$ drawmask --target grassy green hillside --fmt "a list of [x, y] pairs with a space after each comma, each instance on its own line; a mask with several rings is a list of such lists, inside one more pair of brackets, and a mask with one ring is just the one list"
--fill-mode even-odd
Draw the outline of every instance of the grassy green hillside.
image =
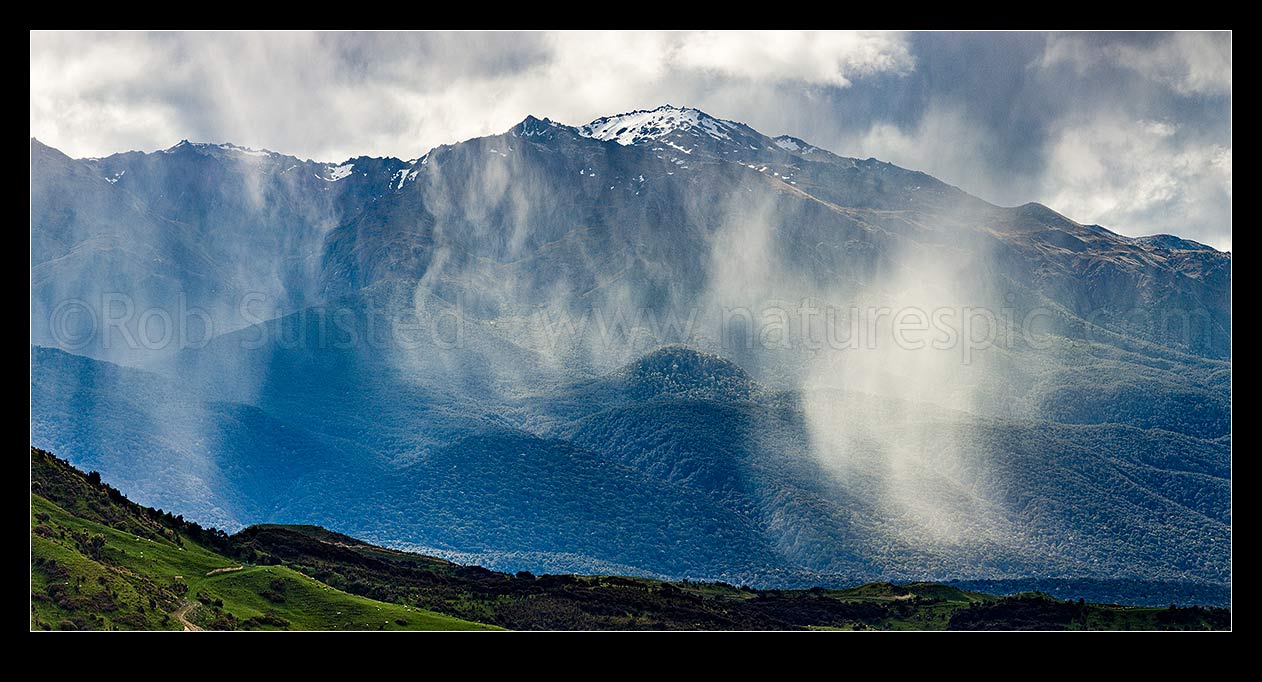
[[[31, 451], [35, 485], [32, 494], [32, 627], [36, 629], [143, 629], [464, 630], [490, 627], [429, 611], [377, 601], [337, 590], [285, 566], [246, 566], [191, 539], [196, 533], [180, 527], [185, 524], [128, 502], [118, 494], [41, 451]], [[39, 493], [45, 493], [62, 503], [56, 504]]]
[[93, 474], [84, 474], [47, 452], [32, 448], [32, 629], [313, 630], [614, 629], [882, 629], [895, 630], [1016, 629], [1230, 629], [1230, 611], [1216, 608], [1144, 608], [1062, 601], [1037, 593], [1000, 597], [932, 583], [873, 583], [842, 590], [757, 590], [720, 583], [671, 582], [613, 576], [507, 574], [371, 545], [315, 526], [257, 525], [230, 536], [165, 512], [135, 505]]

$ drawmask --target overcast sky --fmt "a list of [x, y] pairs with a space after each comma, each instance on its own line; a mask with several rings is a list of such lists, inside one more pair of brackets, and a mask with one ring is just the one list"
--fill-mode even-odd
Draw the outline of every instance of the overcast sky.
[[119, 151], [162, 149], [184, 140], [236, 143], [330, 162], [362, 154], [415, 158], [435, 145], [504, 131], [529, 114], [576, 125], [604, 115], [667, 103], [698, 107], [717, 117], [744, 121], [767, 135], [790, 134], [845, 155], [877, 158], [930, 173], [990, 201], [1008, 206], [1037, 200], [1073, 218], [1130, 235], [1170, 232], [1224, 249], [1231, 248], [1231, 34], [783, 33], [379, 33], [103, 34], [35, 32], [31, 37], [31, 135], [75, 157], [100, 156]]

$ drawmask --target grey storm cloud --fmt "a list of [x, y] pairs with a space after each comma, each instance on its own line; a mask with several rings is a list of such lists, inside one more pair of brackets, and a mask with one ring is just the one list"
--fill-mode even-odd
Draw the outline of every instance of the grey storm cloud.
[[768, 134], [791, 134], [845, 155], [877, 158], [931, 173], [987, 200], [1007, 205], [1039, 200], [1074, 219], [1133, 235], [1168, 232], [1226, 249], [1231, 247], [1231, 33], [1127, 33], [1123, 34], [810, 32], [312, 33], [121, 33], [33, 32], [31, 36], [31, 135], [74, 156], [98, 156], [131, 149], [154, 150], [188, 139], [243, 144], [331, 162], [363, 154], [416, 158], [435, 145], [501, 132], [529, 114], [577, 125], [603, 115], [668, 103], [698, 107], [718, 117], [741, 120]]

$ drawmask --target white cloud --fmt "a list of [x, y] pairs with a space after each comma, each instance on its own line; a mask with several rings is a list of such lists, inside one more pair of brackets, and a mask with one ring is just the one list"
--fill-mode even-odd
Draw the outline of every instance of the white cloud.
[[[1000, 77], [994, 90], [959, 90], [965, 84], [918, 71], [910, 37], [899, 33], [669, 32], [614, 32], [359, 34], [267, 33], [31, 33], [31, 134], [73, 156], [97, 156], [130, 149], [159, 150], [183, 138], [263, 147], [317, 160], [338, 161], [360, 154], [416, 157], [436, 145], [504, 131], [530, 113], [577, 125], [603, 115], [668, 103], [696, 106], [718, 116], [741, 120], [768, 134], [790, 133], [847, 155], [878, 158], [927, 172], [991, 201], [1012, 205], [1037, 199], [1074, 218], [1131, 234], [1169, 231], [1225, 248], [1230, 246], [1230, 136], [1170, 111], [1155, 94], [1231, 95], [1230, 34], [1181, 33], [1136, 39], [1054, 34], [1012, 68], [1026, 89], [1013, 89]], [[1109, 77], [1079, 93], [1073, 107], [1050, 107], [1024, 137], [1001, 132], [1062, 85], [1074, 85], [1097, 70]], [[909, 87], [865, 91], [862, 79], [890, 75]], [[837, 98], [860, 98], [861, 124], [837, 112]], [[995, 107], [1010, 107], [1015, 117], [994, 116]]]
[[1226, 144], [1207, 142], [1186, 134], [1170, 121], [1136, 120], [1110, 110], [1056, 122], [1039, 154], [1043, 168], [1029, 174], [1012, 174], [994, 162], [996, 142], [964, 110], [932, 104], [916, 124], [904, 127], [881, 121], [835, 144], [842, 154], [878, 157], [904, 167], [921, 170], [990, 201], [1009, 206], [1036, 200], [1082, 223], [1099, 224], [1125, 235], [1136, 236], [1158, 233], [1172, 233], [1223, 249], [1231, 248], [1231, 148]]
[[31, 134], [73, 155], [101, 155], [126, 149], [158, 149], [184, 138], [258, 146], [326, 161], [359, 154], [417, 156], [434, 145], [501, 132], [529, 113], [577, 124], [602, 115], [665, 103], [702, 106], [708, 101], [737, 102], [741, 109], [716, 113], [734, 118], [755, 114], [768, 104], [747, 88], [773, 89], [782, 84], [844, 86], [858, 78], [884, 72], [903, 73], [914, 66], [904, 39], [898, 34], [827, 32], [679, 33], [619, 31], [615, 32], [382, 34], [240, 33], [137, 34], [35, 33], [31, 40]]
[[849, 87], [852, 78], [882, 73], [908, 73], [914, 66], [914, 60], [901, 35], [878, 32], [811, 32], [760, 31], [756, 32], [704, 32], [685, 36], [676, 49], [674, 59], [680, 66], [732, 77], [756, 80], [789, 81]]
[[1184, 94], [1230, 94], [1232, 81], [1231, 36], [1229, 32], [1206, 33], [1196, 32], [1179, 32], [1164, 36], [1149, 43], [1140, 44], [1121, 42], [1093, 44], [1088, 34], [1049, 35], [1041, 64], [1046, 67], [1069, 63], [1080, 73], [1101, 66], [1109, 66], [1131, 70]]
[[1085, 121], [1064, 125], [1049, 141], [1046, 152], [1047, 168], [1043, 176], [1043, 202], [1080, 222], [1100, 224], [1130, 236], [1166, 232], [1201, 241], [1222, 249], [1231, 249], [1231, 148], [1182, 138], [1176, 128], [1168, 122], [1134, 121], [1118, 116], [1102, 114]]

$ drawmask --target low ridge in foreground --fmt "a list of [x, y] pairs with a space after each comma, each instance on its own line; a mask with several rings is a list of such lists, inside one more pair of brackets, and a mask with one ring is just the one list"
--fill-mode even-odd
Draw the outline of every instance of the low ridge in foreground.
[[1058, 600], [1037, 592], [1001, 597], [933, 583], [873, 583], [842, 590], [757, 590], [720, 583], [671, 582], [610, 576], [508, 574], [379, 547], [314, 526], [255, 525], [231, 535], [190, 522], [175, 514], [134, 504], [94, 473], [85, 474], [48, 452], [31, 447], [32, 501], [31, 628], [37, 630], [258, 630], [687, 629], [1153, 630], [1230, 629], [1230, 610], [1213, 607], [1133, 607]]

